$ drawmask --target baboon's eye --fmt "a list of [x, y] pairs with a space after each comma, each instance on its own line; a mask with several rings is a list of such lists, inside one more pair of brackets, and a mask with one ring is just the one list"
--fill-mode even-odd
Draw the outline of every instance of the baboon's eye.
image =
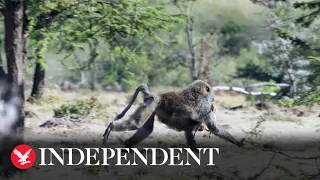
[[206, 91], [209, 92], [210, 92], [210, 88], [208, 87], [206, 87]]

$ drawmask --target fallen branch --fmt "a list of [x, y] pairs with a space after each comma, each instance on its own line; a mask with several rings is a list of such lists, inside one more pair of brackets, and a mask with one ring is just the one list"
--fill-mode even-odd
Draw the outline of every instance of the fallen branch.
[[234, 91], [242, 94], [254, 96], [259, 96], [263, 95], [276, 96], [277, 94], [278, 93], [268, 92], [250, 92], [245, 90], [245, 88], [238, 87], [222, 86], [215, 86], [213, 87], [214, 91]]
[[237, 106], [226, 108], [226, 109], [234, 111], [238, 109], [241, 109], [245, 106], [240, 105], [238, 106]]
[[262, 82], [264, 83], [260, 83], [250, 84], [244, 87], [244, 89], [253, 88], [255, 88], [265, 86], [271, 86], [276, 87], [280, 89], [284, 87], [290, 87], [290, 85], [285, 83], [277, 83], [279, 84], [272, 83]]
[[[290, 91], [290, 85], [285, 83], [272, 83], [262, 82], [264, 83], [260, 83], [250, 84], [243, 87], [245, 88], [240, 87], [224, 86], [215, 86], [213, 87], [214, 91], [232, 91], [243, 94], [253, 96], [269, 96], [279, 99], [283, 96], [287, 94], [286, 93]], [[263, 87], [264, 86], [272, 86], [276, 87], [280, 89], [278, 93], [270, 92], [251, 92], [246, 89], [261, 87]]]

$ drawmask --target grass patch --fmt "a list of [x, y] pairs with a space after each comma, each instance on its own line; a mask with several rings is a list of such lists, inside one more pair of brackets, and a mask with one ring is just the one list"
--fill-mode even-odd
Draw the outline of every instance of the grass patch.
[[29, 98], [28, 102], [29, 102], [36, 105], [42, 105], [53, 104], [57, 104], [63, 102], [63, 99], [61, 97], [57, 96], [50, 95], [50, 96], [45, 97], [37, 99], [36, 99], [32, 97]]

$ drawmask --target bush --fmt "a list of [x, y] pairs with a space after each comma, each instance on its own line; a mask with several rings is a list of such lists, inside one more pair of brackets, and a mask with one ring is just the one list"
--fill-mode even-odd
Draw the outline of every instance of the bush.
[[90, 101], [79, 100], [72, 104], [64, 104], [57, 109], [53, 110], [54, 112], [54, 117], [62, 117], [69, 116], [73, 114], [84, 116], [88, 116], [92, 110], [93, 108], [97, 106], [96, 99], [93, 97], [91, 97]]
[[294, 106], [294, 100], [289, 98], [284, 97], [284, 98], [277, 101], [275, 101], [277, 105], [281, 107], [290, 108]]

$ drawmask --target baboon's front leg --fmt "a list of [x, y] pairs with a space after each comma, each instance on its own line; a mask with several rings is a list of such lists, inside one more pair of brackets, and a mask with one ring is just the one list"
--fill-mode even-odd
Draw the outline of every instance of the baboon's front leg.
[[244, 139], [243, 139], [240, 141], [237, 140], [228, 132], [221, 126], [216, 123], [216, 117], [214, 112], [211, 112], [205, 116], [203, 120], [204, 120], [204, 122], [207, 126], [210, 132], [221, 138], [234, 144], [235, 144], [240, 147], [243, 146]]

